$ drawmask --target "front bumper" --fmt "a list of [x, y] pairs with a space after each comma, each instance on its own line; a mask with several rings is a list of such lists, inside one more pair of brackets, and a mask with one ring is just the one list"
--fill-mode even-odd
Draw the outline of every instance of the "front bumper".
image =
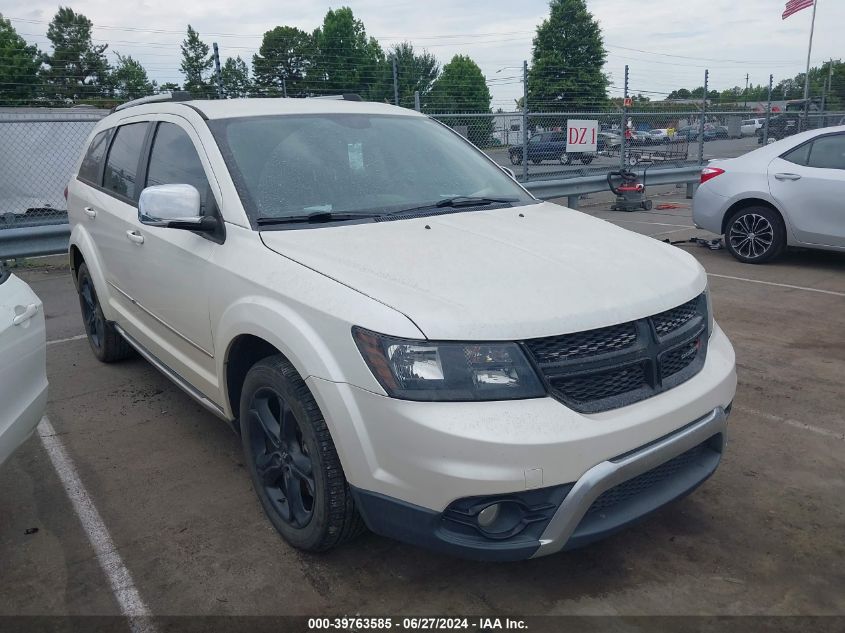
[[[454, 520], [456, 513], [452, 506], [441, 514], [375, 493], [352, 488], [357, 506], [369, 528], [379, 534], [446, 553], [476, 560], [511, 561], [543, 556], [582, 546], [610, 535], [639, 520], [668, 503], [690, 493], [708, 478], [717, 469], [727, 438], [727, 411], [719, 406], [707, 415], [672, 434], [619, 457], [601, 462], [589, 470], [574, 484], [553, 487], [515, 495], [503, 495], [468, 501], [486, 505], [493, 503], [519, 503], [537, 523], [529, 522], [515, 537], [503, 539], [486, 537], [481, 530], [467, 529], [467, 522]], [[543, 508], [553, 509], [543, 517]]]

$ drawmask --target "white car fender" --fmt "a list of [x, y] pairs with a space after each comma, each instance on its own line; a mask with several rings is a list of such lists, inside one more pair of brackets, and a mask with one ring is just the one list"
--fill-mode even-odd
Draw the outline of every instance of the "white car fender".
[[69, 257], [71, 257], [72, 247], [76, 247], [79, 251], [88, 268], [105, 318], [110, 321], [116, 320], [117, 316], [109, 300], [111, 294], [103, 272], [103, 265], [89, 232], [82, 223], [73, 225], [69, 242]]

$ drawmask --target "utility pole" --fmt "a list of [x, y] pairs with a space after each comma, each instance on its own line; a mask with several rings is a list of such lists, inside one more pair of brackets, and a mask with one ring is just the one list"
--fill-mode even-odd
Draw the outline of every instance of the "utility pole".
[[769, 125], [771, 114], [772, 87], [773, 85], [773, 76], [774, 75], [770, 74], [768, 88], [768, 96], [766, 114], [766, 119], [764, 128], [763, 139], [763, 144], [764, 146], [768, 144]]
[[832, 57], [829, 62], [829, 70], [828, 77], [824, 85], [823, 89], [821, 105], [822, 121], [822, 127], [824, 127], [824, 114], [826, 106], [827, 97], [830, 93], [832, 89], [833, 63]]
[[523, 60], [523, 100], [522, 123], [522, 182], [527, 181], [528, 175], [528, 153], [527, 149], [528, 145], [528, 87], [527, 83], [528, 79], [528, 75], [527, 60]]
[[701, 120], [699, 128], [699, 140], [698, 161], [700, 165], [703, 165], [704, 147], [704, 138], [706, 119], [709, 73], [709, 69], [705, 70], [704, 85], [704, 92], [702, 102]]
[[395, 54], [392, 58], [393, 87], [394, 89], [394, 104], [399, 107], [399, 90], [398, 83], [397, 60]]
[[746, 79], [744, 104], [744, 109], [747, 109], [747, 103], [749, 80], [749, 75], [747, 72], [746, 77]]
[[223, 92], [221, 68], [219, 55], [218, 44], [213, 41], [213, 56], [215, 68], [215, 75], [217, 87], [217, 96], [219, 100], [224, 98]]
[[620, 130], [620, 170], [624, 170], [626, 165], [626, 137], [628, 110], [626, 103], [628, 98], [629, 80], [629, 67], [626, 63], [624, 74], [624, 82], [623, 103]]

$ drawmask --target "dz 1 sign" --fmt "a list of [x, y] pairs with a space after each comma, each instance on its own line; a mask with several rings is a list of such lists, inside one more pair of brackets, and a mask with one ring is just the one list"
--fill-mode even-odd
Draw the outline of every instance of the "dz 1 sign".
[[598, 121], [594, 120], [568, 120], [567, 125], [567, 143], [566, 152], [570, 153], [593, 152], [597, 152]]

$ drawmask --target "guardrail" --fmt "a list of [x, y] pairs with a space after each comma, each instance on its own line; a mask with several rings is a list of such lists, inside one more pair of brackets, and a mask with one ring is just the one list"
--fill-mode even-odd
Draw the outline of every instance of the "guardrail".
[[[14, 227], [0, 230], [0, 260], [42, 256], [67, 252], [70, 230], [65, 214], [64, 223], [57, 223], [58, 217], [43, 218], [15, 216], [13, 221]], [[577, 209], [579, 196], [583, 194], [607, 191], [606, 176], [586, 176], [566, 179], [532, 180], [522, 184], [535, 196], [543, 200], [567, 198], [567, 207]], [[691, 196], [694, 185], [698, 182], [701, 168], [697, 166], [653, 170], [647, 169], [632, 170], [644, 177], [647, 185], [655, 185], [687, 183], [687, 193]]]

